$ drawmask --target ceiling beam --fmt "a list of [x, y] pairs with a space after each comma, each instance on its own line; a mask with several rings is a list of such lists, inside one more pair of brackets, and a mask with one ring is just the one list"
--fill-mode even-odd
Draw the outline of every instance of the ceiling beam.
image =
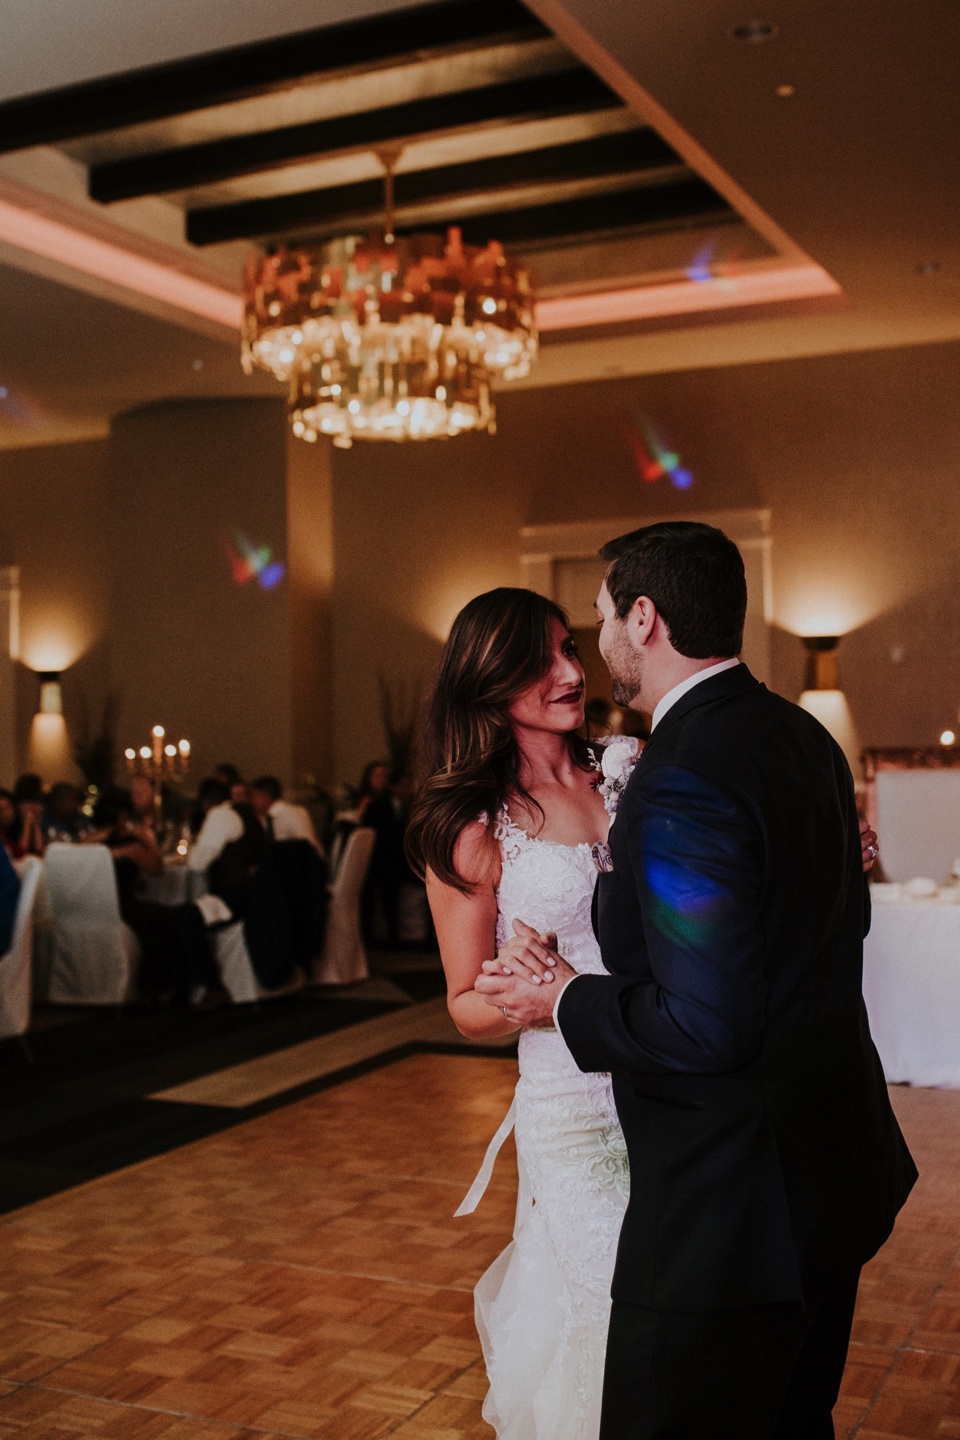
[[[452, 225], [460, 227], [465, 243], [482, 246], [495, 239], [516, 250], [637, 233], [739, 221], [739, 217], [711, 187], [697, 177], [678, 183], [653, 186], [648, 184], [555, 202], [519, 205], [506, 199], [500, 208], [466, 218], [454, 208], [442, 215], [439, 206], [434, 206], [429, 220], [415, 220], [411, 212], [406, 223], [397, 224], [397, 234], [428, 228], [440, 232]], [[311, 227], [305, 240], [319, 241], [375, 229], [383, 217], [352, 215], [334, 216], [325, 224]]]
[[672, 230], [703, 224], [734, 223], [740, 218], [707, 183], [694, 176], [685, 182], [661, 186], [646, 186], [491, 213], [451, 222], [460, 226], [465, 244], [482, 246], [495, 239], [515, 251], [539, 245], [610, 236], [625, 232], [648, 232], [664, 229]]
[[509, 124], [592, 113], [623, 106], [618, 96], [585, 67], [420, 99], [360, 113], [337, 116], [263, 132], [237, 136], [96, 164], [89, 171], [90, 198], [105, 203], [163, 193], [197, 188], [353, 150], [371, 150], [387, 144], [410, 144], [422, 138], [498, 124]]
[[355, 68], [370, 69], [453, 49], [481, 47], [503, 39], [540, 40], [551, 33], [517, 0], [436, 0], [429, 4], [181, 60], [0, 103], [0, 153], [61, 142], [281, 90], [297, 82]]
[[[651, 129], [640, 128], [563, 145], [398, 174], [395, 180], [395, 204], [399, 223], [403, 224], [403, 210], [426, 204], [448, 205], [452, 214], [470, 214], [480, 201], [489, 210], [491, 197], [502, 197], [508, 208], [510, 190], [594, 182], [600, 179], [639, 180], [645, 170], [658, 179], [663, 169], [674, 169], [684, 179], [689, 173], [662, 139]], [[187, 214], [187, 239], [198, 246], [251, 237], [272, 237], [296, 231], [339, 233], [347, 223], [352, 229], [383, 220], [384, 183], [378, 179], [324, 189], [192, 210]]]

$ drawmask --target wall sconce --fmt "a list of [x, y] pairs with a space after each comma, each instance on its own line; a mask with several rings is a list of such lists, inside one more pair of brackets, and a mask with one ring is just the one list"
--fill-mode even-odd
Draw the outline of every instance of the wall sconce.
[[836, 636], [803, 636], [801, 641], [807, 653], [804, 688], [799, 700], [799, 705], [813, 715], [829, 732], [843, 751], [854, 776], [858, 781], [862, 778], [861, 749], [850, 708], [838, 681], [837, 652], [840, 638]]
[[802, 637], [802, 643], [807, 652], [804, 692], [813, 691], [838, 690], [837, 651], [839, 644], [839, 637], [835, 636]]
[[27, 753], [29, 767], [40, 774], [46, 786], [63, 779], [72, 779], [77, 773], [75, 767], [63, 712], [63, 701], [60, 670], [35, 671], [39, 684], [38, 705], [31, 724]]
[[36, 672], [39, 683], [39, 700], [37, 713], [48, 715], [63, 715], [63, 705], [61, 681], [61, 672], [57, 671]]

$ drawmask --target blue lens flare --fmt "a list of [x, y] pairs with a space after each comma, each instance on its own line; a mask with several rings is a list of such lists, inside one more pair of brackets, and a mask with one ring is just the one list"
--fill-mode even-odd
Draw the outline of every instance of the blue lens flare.
[[727, 908], [727, 892], [724, 887], [702, 875], [692, 875], [688, 866], [658, 855], [647, 855], [644, 860], [645, 875], [650, 894], [649, 915], [656, 928], [672, 942], [698, 948], [714, 939], [722, 925]]

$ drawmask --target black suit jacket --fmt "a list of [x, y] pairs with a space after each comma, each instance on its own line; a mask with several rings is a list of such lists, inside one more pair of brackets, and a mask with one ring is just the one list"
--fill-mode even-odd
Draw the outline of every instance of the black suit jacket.
[[610, 838], [614, 870], [599, 877], [598, 924], [604, 962], [611, 975], [578, 977], [561, 996], [557, 1023], [581, 1070], [610, 1072], [631, 1162], [631, 1198], [622, 1233], [613, 1286], [615, 1300], [659, 1309], [700, 1310], [804, 1299], [866, 1261], [884, 1242], [917, 1174], [891, 1109], [861, 996], [862, 941], [868, 922], [853, 782], [842, 752], [824, 728], [806, 712], [766, 690], [742, 665], [701, 682], [674, 704], [656, 728], [623, 794]]

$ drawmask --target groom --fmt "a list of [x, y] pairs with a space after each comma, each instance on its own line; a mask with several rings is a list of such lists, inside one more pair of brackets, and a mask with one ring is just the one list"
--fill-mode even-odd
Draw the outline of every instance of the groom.
[[852, 778], [841, 751], [817, 720], [763, 687], [739, 661], [747, 590], [740, 552], [722, 532], [702, 524], [677, 522], [644, 527], [603, 547], [609, 567], [598, 600], [601, 646], [619, 703], [653, 713], [653, 732], [623, 795], [609, 841], [613, 868], [598, 882], [598, 933], [608, 976], [581, 975], [554, 956], [556, 984], [534, 986], [512, 976], [481, 975], [476, 988], [525, 1024], [554, 1019], [581, 1070], [610, 1073], [631, 1162], [631, 1192], [614, 1277], [600, 1440], [830, 1440], [861, 1267], [883, 1244], [917, 1174], [894, 1117], [861, 999], [862, 943], [868, 916]]

